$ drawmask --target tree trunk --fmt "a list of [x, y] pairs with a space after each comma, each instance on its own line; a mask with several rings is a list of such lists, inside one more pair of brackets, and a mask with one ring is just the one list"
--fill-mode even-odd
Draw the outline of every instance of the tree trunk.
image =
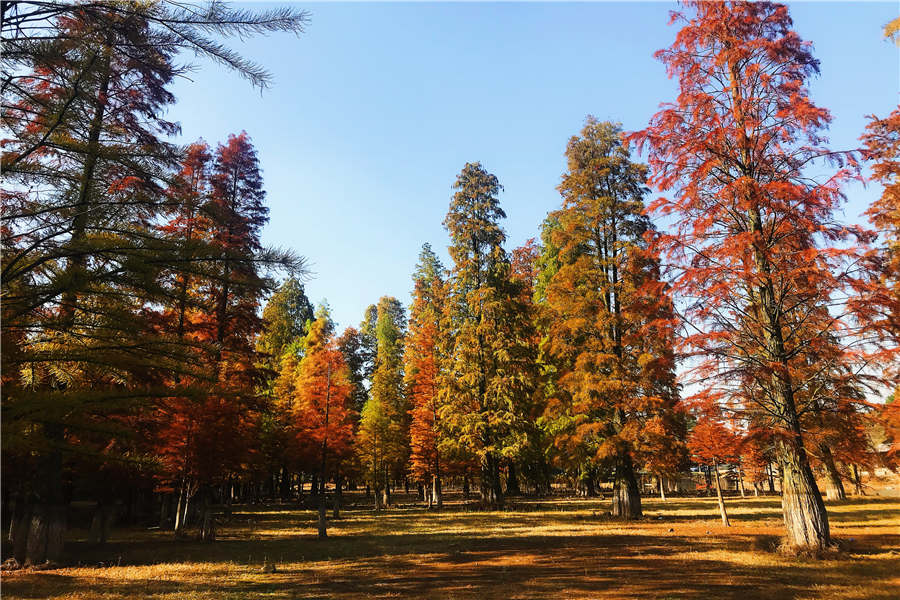
[[861, 496], [865, 495], [861, 480], [860, 474], [857, 466], [854, 462], [851, 467], [852, 473], [856, 494]]
[[642, 517], [641, 499], [630, 454], [627, 450], [621, 450], [617, 458], [616, 464], [611, 515], [628, 520]]
[[383, 495], [382, 504], [386, 510], [390, 505], [391, 500], [390, 497], [390, 481], [389, 474], [386, 467], [384, 469], [384, 476], [383, 487], [382, 491]]
[[462, 489], [464, 500], [468, 500], [471, 494], [468, 474], [465, 474], [463, 480], [463, 484]]
[[514, 460], [508, 460], [508, 470], [506, 492], [506, 496], [521, 496], [521, 490], [516, 467]]
[[335, 491], [333, 503], [333, 510], [332, 517], [336, 520], [340, 518], [340, 512], [342, 496], [342, 487], [343, 481], [342, 477], [338, 475], [335, 481]]
[[503, 501], [502, 483], [499, 474], [499, 461], [495, 454], [488, 452], [482, 462], [482, 473], [480, 485], [481, 498], [481, 502], [484, 507], [492, 509], [502, 507]]
[[780, 462], [782, 489], [782, 510], [787, 533], [787, 545], [797, 547], [818, 550], [825, 549], [831, 540], [826, 509], [804, 451], [789, 440], [780, 440], [777, 445]]
[[742, 466], [739, 459], [737, 470], [739, 491], [742, 498], [745, 498], [745, 492], [743, 475]]
[[26, 546], [24, 566], [30, 566], [47, 562], [59, 562], [62, 556], [66, 523], [67, 506], [63, 505], [40, 504], [33, 508]]
[[215, 517], [212, 508], [212, 497], [211, 489], [205, 485], [201, 492], [201, 503], [200, 523], [199, 540], [205, 542], [210, 542], [215, 541], [216, 534], [215, 523]]
[[106, 543], [115, 517], [115, 505], [111, 505], [103, 501], [99, 501], [96, 507], [93, 515], [88, 537], [88, 543], [101, 545]]
[[441, 479], [439, 475], [435, 474], [432, 479], [432, 498], [435, 503], [438, 510], [441, 510], [443, 506], [442, 490]]
[[665, 492], [665, 482], [663, 476], [658, 476], [658, 482], [660, 494], [661, 501], [668, 501]]
[[11, 523], [9, 535], [13, 550], [13, 556], [19, 565], [24, 565], [26, 558], [27, 543], [31, 520], [33, 507], [26, 499], [26, 493], [20, 492], [17, 497], [15, 509]]
[[767, 464], [766, 467], [767, 478], [768, 482], [769, 494], [775, 494], [774, 481], [774, 477], [772, 471], [771, 464]]
[[720, 484], [718, 465], [717, 461], [714, 461], [714, 475], [717, 498], [721, 518], [723, 526], [730, 527], [729, 519], [728, 518]]
[[323, 539], [327, 538], [327, 526], [326, 503], [326, 498], [324, 491], [318, 495], [318, 539]]
[[820, 452], [827, 479], [826, 482], [826, 495], [828, 500], [839, 501], [846, 500], [846, 495], [840, 474], [836, 466], [833, 455], [829, 447], [823, 443], [819, 445]]
[[176, 536], [180, 535], [182, 529], [184, 524], [183, 520], [184, 500], [185, 492], [183, 485], [179, 487], [177, 504], [176, 505], [176, 511], [173, 528]]
[[708, 464], [702, 467], [706, 483], [706, 488], [704, 493], [705, 497], [711, 495], [712, 481], [710, 472]]

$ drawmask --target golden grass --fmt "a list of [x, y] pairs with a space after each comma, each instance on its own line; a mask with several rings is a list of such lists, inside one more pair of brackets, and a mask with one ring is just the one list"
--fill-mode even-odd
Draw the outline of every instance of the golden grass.
[[[458, 503], [437, 514], [412, 505], [377, 514], [361, 506], [344, 512], [342, 520], [332, 522], [328, 540], [315, 540], [314, 514], [287, 506], [241, 507], [219, 529], [219, 540], [212, 544], [172, 540], [170, 533], [135, 529], [119, 531], [104, 549], [88, 548], [83, 541], [84, 532], [74, 531], [69, 554], [84, 566], [37, 572], [4, 573], [2, 585], [3, 599], [131, 599], [177, 600], [342, 598], [593, 598], [690, 599], [723, 598], [895, 600], [900, 597], [900, 498], [857, 498], [829, 505], [833, 534], [846, 549], [841, 555], [824, 560], [786, 557], [770, 551], [781, 532], [778, 498], [728, 499], [732, 528], [721, 527], [714, 498], [674, 498], [666, 502], [644, 499], [645, 519], [629, 524], [607, 518], [608, 503], [599, 500], [565, 499], [514, 502], [505, 512], [468, 512]], [[277, 573], [262, 573], [260, 569], [265, 558], [276, 561]]]

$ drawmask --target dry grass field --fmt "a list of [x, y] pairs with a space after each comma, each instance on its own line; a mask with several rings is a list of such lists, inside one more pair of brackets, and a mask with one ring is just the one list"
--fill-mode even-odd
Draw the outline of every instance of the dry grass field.
[[[825, 560], [783, 556], [773, 551], [781, 530], [779, 498], [728, 499], [732, 528], [721, 527], [714, 498], [645, 499], [645, 519], [624, 525], [607, 517], [608, 503], [599, 500], [565, 499], [514, 501], [505, 512], [475, 512], [453, 503], [440, 513], [427, 511], [400, 497], [398, 507], [380, 515], [362, 507], [345, 511], [340, 520], [331, 522], [328, 540], [316, 540], [313, 513], [288, 506], [238, 507], [233, 516], [219, 525], [219, 541], [209, 544], [173, 540], [170, 533], [151, 530], [119, 530], [104, 550], [88, 548], [83, 541], [86, 531], [74, 531], [69, 554], [83, 566], [47, 571], [5, 573], [2, 582], [3, 599], [130, 599], [179, 600], [365, 598], [558, 598], [723, 599], [727, 598], [895, 600], [900, 597], [900, 498], [866, 497], [829, 505], [833, 534], [844, 550]], [[276, 561], [276, 573], [260, 571], [265, 558]]]

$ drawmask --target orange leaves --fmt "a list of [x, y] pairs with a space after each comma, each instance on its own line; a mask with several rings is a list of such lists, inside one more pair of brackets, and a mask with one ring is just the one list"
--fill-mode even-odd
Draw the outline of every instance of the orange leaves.
[[340, 458], [349, 452], [352, 435], [352, 422], [350, 416], [350, 403], [352, 388], [349, 378], [349, 373], [342, 354], [325, 331], [324, 319], [318, 319], [313, 325], [307, 339], [307, 351], [298, 366], [292, 392], [294, 425], [297, 432], [297, 441], [303, 452], [307, 464], [317, 471], [327, 459]]

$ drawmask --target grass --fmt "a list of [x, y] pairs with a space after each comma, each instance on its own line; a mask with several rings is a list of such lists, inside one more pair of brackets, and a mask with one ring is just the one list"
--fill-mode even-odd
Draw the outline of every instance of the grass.
[[[780, 501], [776, 498], [728, 499], [732, 528], [721, 527], [713, 498], [644, 499], [645, 519], [627, 524], [605, 517], [609, 503], [590, 499], [559, 499], [514, 502], [505, 512], [470, 512], [454, 502], [441, 513], [430, 512], [402, 498], [400, 507], [378, 515], [360, 505], [330, 523], [328, 540], [315, 540], [315, 514], [288, 506], [240, 507], [219, 527], [217, 543], [175, 541], [168, 532], [142, 529], [120, 529], [103, 549], [85, 545], [85, 531], [73, 531], [68, 553], [82, 566], [46, 571], [5, 573], [2, 582], [3, 599], [87, 599], [120, 600], [145, 597], [160, 600], [372, 598], [558, 598], [723, 599], [727, 598], [896, 600], [900, 595], [900, 498], [864, 497], [828, 505], [833, 533], [846, 550], [827, 560], [786, 557], [770, 551], [781, 531]], [[264, 559], [275, 560], [277, 573], [261, 573]]]

